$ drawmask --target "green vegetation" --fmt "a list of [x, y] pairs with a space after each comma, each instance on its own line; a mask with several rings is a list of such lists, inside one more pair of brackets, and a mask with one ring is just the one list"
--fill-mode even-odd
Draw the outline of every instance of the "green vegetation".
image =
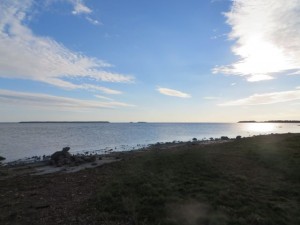
[[88, 204], [84, 205], [82, 213], [92, 214], [96, 221], [102, 224], [137, 224], [141, 225], [174, 224], [193, 224], [221, 225], [226, 224], [235, 225], [252, 224], [269, 225], [300, 224], [300, 134], [287, 134], [285, 135], [277, 135], [261, 136], [233, 141], [221, 144], [202, 145], [186, 145], [172, 149], [162, 150], [156, 149], [145, 152], [136, 153], [121, 162], [106, 166], [107, 178], [105, 183], [98, 183], [95, 196]]

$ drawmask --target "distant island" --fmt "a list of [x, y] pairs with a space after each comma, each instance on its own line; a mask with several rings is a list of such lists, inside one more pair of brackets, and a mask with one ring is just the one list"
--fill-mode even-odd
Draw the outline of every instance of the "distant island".
[[20, 121], [22, 122], [18, 122], [21, 123], [111, 123], [108, 121]]
[[274, 120], [262, 121], [258, 121], [251, 120], [247, 121], [238, 121], [238, 123], [300, 123], [300, 120]]
[[250, 121], [238, 121], [238, 123], [256, 123], [256, 121], [252, 120], [248, 120]]

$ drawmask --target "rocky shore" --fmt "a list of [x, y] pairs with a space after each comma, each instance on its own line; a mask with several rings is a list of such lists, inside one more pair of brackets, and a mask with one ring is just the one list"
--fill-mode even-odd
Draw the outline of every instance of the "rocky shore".
[[51, 173], [61, 172], [65, 173], [76, 172], [80, 170], [90, 168], [94, 168], [101, 165], [121, 160], [121, 156], [129, 152], [134, 151], [141, 151], [150, 150], [154, 148], [159, 148], [162, 150], [175, 148], [186, 145], [188, 146], [203, 145], [219, 143], [222, 143], [227, 141], [238, 140], [242, 138], [240, 135], [235, 138], [231, 138], [231, 139], [226, 136], [222, 136], [219, 138], [214, 138], [198, 140], [197, 138], [193, 138], [192, 141], [182, 142], [184, 141], [162, 142], [157, 142], [156, 144], [152, 144], [145, 147], [119, 152], [114, 152], [113, 149], [109, 149], [104, 152], [104, 154], [92, 153], [86, 150], [84, 153], [70, 154], [70, 147], [64, 147], [62, 150], [54, 152], [52, 155], [34, 156], [23, 159], [1, 164], [1, 162], [6, 159], [0, 155], [0, 173], [2, 173], [2, 176], [0, 176], [0, 180], [9, 177], [4, 174], [10, 174], [10, 176], [25, 174], [37, 175], [41, 175]]
[[70, 173], [79, 171], [84, 169], [93, 168], [109, 163], [115, 162], [120, 160], [119, 156], [115, 154], [106, 155], [88, 154], [88, 152], [85, 154], [75, 154], [73, 155], [69, 153], [70, 147], [65, 147], [60, 151], [58, 151], [49, 156], [38, 157], [36, 156], [30, 158], [33, 162], [28, 160], [11, 162], [4, 165], [0, 165], [0, 180], [4, 180], [9, 178], [18, 176], [35, 175], [41, 175], [53, 173]]

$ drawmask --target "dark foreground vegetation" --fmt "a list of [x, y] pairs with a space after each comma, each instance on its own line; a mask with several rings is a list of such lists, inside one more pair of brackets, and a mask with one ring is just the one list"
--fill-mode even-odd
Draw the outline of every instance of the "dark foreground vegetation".
[[0, 224], [84, 224], [165, 225], [169, 224], [188, 225], [247, 225], [300, 225], [300, 134], [276, 135], [261, 136], [220, 143], [206, 145], [195, 143], [167, 147], [163, 145], [153, 147], [147, 151], [121, 154], [122, 161], [71, 174], [53, 174], [41, 176], [21, 176], [6, 179], [3, 170], [0, 182]]

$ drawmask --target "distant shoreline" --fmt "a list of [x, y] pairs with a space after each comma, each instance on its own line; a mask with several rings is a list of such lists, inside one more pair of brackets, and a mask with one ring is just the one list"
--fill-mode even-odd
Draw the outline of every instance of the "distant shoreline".
[[18, 122], [21, 123], [111, 123], [108, 121], [20, 121], [22, 122]]
[[261, 121], [254, 121], [250, 120], [252, 121], [238, 121], [238, 123], [300, 123], [300, 120], [277, 120]]

